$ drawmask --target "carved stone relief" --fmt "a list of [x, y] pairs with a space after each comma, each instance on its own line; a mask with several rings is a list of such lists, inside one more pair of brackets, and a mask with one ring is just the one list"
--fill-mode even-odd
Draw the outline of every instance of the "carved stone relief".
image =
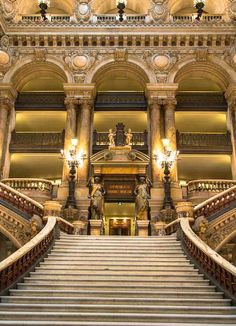
[[167, 8], [168, 4], [168, 0], [152, 0], [152, 6], [150, 11], [150, 15], [153, 20], [156, 21], [162, 21], [166, 20], [168, 16], [168, 12]]

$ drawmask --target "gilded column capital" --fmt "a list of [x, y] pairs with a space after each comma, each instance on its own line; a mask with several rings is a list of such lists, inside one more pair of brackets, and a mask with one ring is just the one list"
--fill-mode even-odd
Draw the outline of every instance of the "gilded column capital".
[[163, 106], [165, 110], [175, 110], [177, 104], [177, 100], [174, 98], [166, 98], [168, 99], [164, 99], [163, 102]]
[[67, 108], [67, 110], [70, 109], [74, 109], [75, 107], [75, 106], [79, 104], [79, 100], [75, 98], [67, 97], [66, 98], [64, 102]]
[[80, 106], [83, 110], [91, 110], [93, 106], [94, 102], [93, 99], [87, 98], [81, 98], [83, 99], [78, 99], [78, 102]]

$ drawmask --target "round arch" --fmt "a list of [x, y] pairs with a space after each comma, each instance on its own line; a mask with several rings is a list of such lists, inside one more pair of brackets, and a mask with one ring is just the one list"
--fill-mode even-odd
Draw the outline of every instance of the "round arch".
[[131, 58], [129, 61], [121, 62], [117, 62], [112, 59], [107, 59], [109, 60], [103, 61], [87, 74], [86, 83], [95, 83], [98, 89], [103, 82], [107, 78], [109, 78], [109, 74], [125, 76], [131, 80], [134, 80], [141, 85], [139, 86], [144, 90], [147, 83], [156, 83], [156, 78], [154, 72], [150, 71], [139, 62], [133, 61]]
[[[196, 10], [194, 7], [194, 1], [192, 0], [170, 0], [168, 4], [169, 10], [171, 15], [177, 14], [179, 12], [184, 10], [190, 13], [196, 12]], [[215, 14], [224, 14], [226, 10], [226, 4], [227, 0], [220, 0], [222, 1], [214, 0], [206, 0], [206, 3], [204, 9], [207, 13], [214, 15]]]
[[15, 65], [10, 69], [4, 77], [4, 82], [8, 83], [12, 83], [17, 91], [20, 91], [26, 83], [27, 83], [31, 80], [44, 76], [50, 76], [58, 80], [61, 84], [66, 83], [72, 83], [74, 80], [72, 75], [70, 71], [65, 69], [65, 67], [62, 62], [54, 60], [56, 58], [49, 58], [45, 61], [33, 61], [31, 57], [27, 57], [18, 61], [17, 61]]
[[14, 235], [9, 232], [0, 224], [0, 233], [1, 233], [13, 243], [15, 247], [19, 249], [21, 246], [22, 248], [22, 245]]
[[[92, 9], [95, 14], [102, 14], [113, 13], [113, 10], [116, 14], [117, 12], [117, 7], [116, 0], [105, 0], [107, 1], [101, 0], [93, 0], [92, 3]], [[149, 0], [141, 0], [143, 1], [137, 0], [127, 0], [126, 12], [130, 13], [143, 14], [147, 14], [151, 6], [151, 1]]]
[[226, 91], [226, 90], [231, 82], [235, 82], [235, 78], [236, 79], [234, 70], [224, 61], [220, 59], [213, 56], [209, 56], [207, 61], [196, 62], [195, 56], [190, 56], [185, 58], [174, 66], [168, 77], [168, 82], [173, 83], [181, 83], [183, 80], [188, 78], [189, 76], [194, 77], [199, 77], [208, 79], [212, 81], [217, 84], [222, 91]]
[[233, 232], [228, 235], [219, 243], [218, 244], [215, 249], [216, 252], [219, 252], [224, 245], [232, 240], [236, 235], [236, 230], [233, 231]]
[[[75, 4], [76, 3], [72, 0], [62, 0], [64, 1], [58, 0], [50, 0], [50, 6], [47, 11], [49, 13], [61, 14], [65, 14], [72, 15], [74, 10]], [[21, 15], [25, 15], [34, 14], [38, 13], [40, 9], [39, 8], [38, 3], [37, 1], [27, 0], [19, 0], [18, 3], [18, 13]]]

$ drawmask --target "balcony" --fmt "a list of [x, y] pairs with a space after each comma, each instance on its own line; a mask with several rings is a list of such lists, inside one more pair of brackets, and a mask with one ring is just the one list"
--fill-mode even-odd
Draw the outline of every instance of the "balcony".
[[12, 135], [10, 146], [10, 152], [13, 153], [59, 153], [64, 146], [64, 131], [60, 133], [28, 133], [20, 132], [18, 133], [14, 131]]
[[181, 133], [177, 131], [177, 146], [179, 151], [183, 154], [205, 154], [203, 153], [210, 154], [232, 154], [232, 147], [230, 133], [228, 132], [225, 134], [211, 134], [189, 133]]

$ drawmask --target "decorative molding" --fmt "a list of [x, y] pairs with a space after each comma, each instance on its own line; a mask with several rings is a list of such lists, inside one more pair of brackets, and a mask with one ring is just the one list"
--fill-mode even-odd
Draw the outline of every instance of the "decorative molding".
[[54, 110], [65, 110], [65, 106], [64, 104], [65, 98], [65, 94], [62, 92], [27, 92], [23, 93], [19, 93], [17, 98], [16, 101], [15, 106], [18, 111], [21, 110], [30, 110], [34, 109], [34, 110], [38, 109], [43, 110], [41, 109]]

